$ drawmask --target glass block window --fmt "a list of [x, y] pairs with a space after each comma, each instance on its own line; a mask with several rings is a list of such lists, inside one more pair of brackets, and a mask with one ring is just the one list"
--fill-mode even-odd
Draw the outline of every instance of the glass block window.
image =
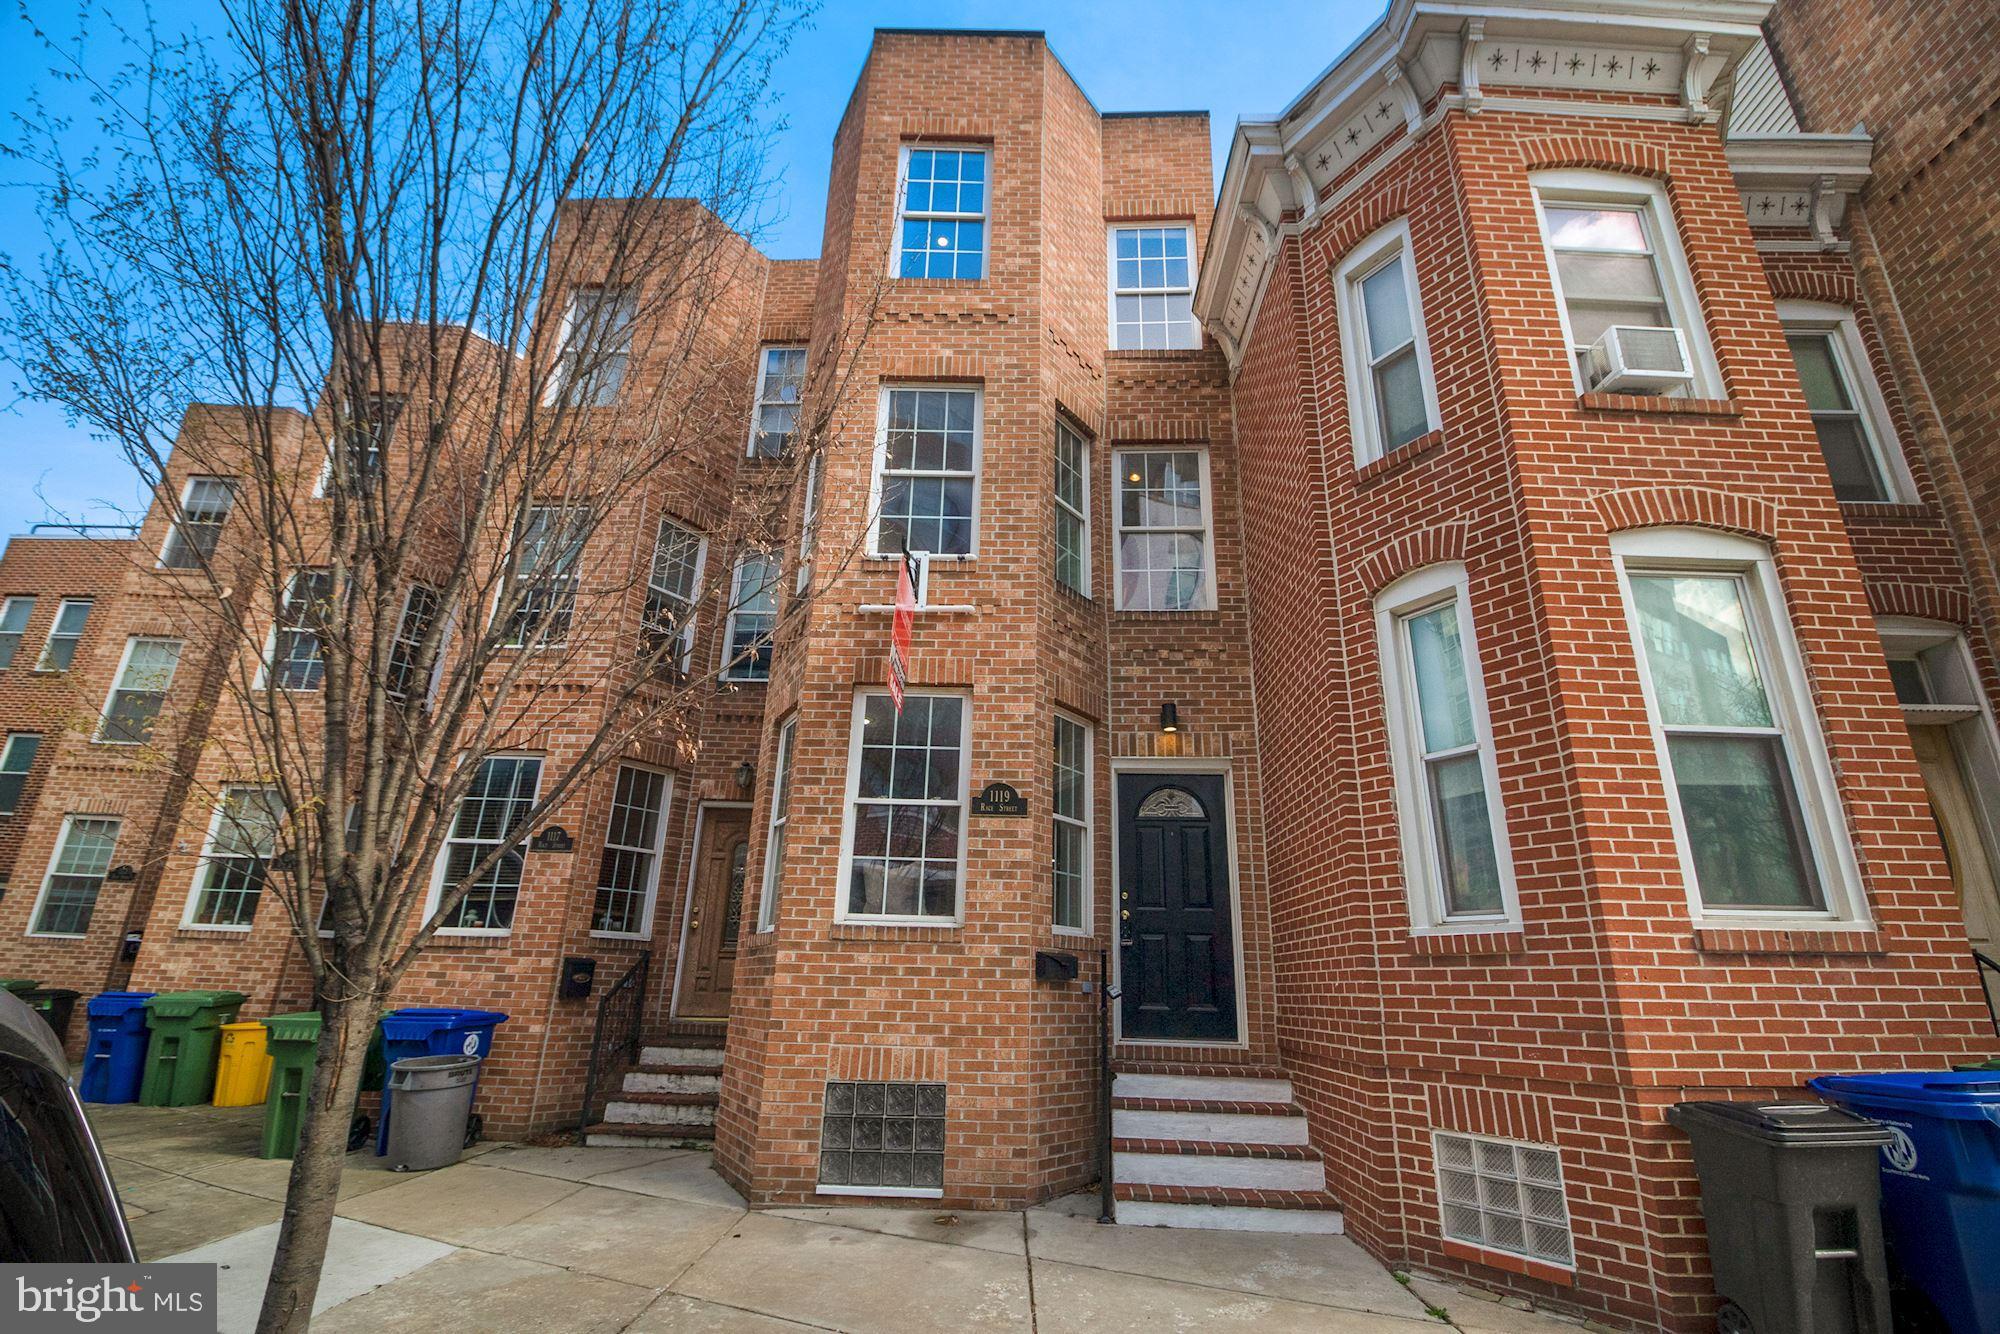
[[1054, 735], [1051, 812], [1052, 821], [1053, 925], [1059, 929], [1088, 931], [1090, 864], [1090, 727], [1058, 713], [1054, 720]]
[[12, 815], [17, 809], [40, 744], [41, 736], [35, 733], [17, 732], [8, 734], [0, 751], [0, 815]]
[[320, 630], [332, 592], [332, 577], [329, 570], [297, 570], [287, 588], [273, 637], [270, 659], [270, 683], [281, 690], [309, 691], [319, 689], [324, 675]]
[[788, 452], [796, 428], [806, 373], [807, 348], [798, 346], [763, 348], [760, 364], [753, 424], [749, 452], [752, 457], [781, 458]]
[[233, 506], [234, 484], [227, 479], [214, 477], [191, 477], [186, 485], [180, 504], [180, 513], [171, 528], [160, 558], [162, 567], [173, 569], [199, 569], [214, 555], [222, 528]]
[[657, 866], [668, 780], [664, 773], [634, 766], [618, 767], [610, 821], [605, 838], [592, 917], [592, 930], [596, 933], [638, 936], [650, 930], [651, 905], [657, 881]]
[[1207, 610], [1214, 606], [1210, 577], [1208, 514], [1205, 491], [1207, 468], [1205, 452], [1196, 450], [1121, 451], [1114, 460], [1118, 474], [1117, 601], [1119, 610], [1168, 611]]
[[[418, 688], [416, 677], [424, 642], [441, 608], [440, 594], [436, 590], [422, 584], [413, 584], [407, 593], [388, 659], [385, 687], [389, 698], [405, 703]], [[437, 654], [442, 657], [443, 647], [440, 643]], [[424, 693], [428, 694], [428, 682], [424, 682]]]
[[59, 606], [37, 666], [40, 671], [66, 671], [72, 666], [77, 648], [93, 605], [91, 599], [64, 599]]
[[226, 789], [211, 822], [188, 916], [189, 925], [246, 928], [252, 924], [286, 813], [277, 790], [266, 787], [230, 787]]
[[823, 1192], [864, 1194], [877, 1190], [901, 1193], [942, 1194], [946, 1119], [946, 1086], [942, 1083], [829, 1081], [826, 1087], [822, 1125], [819, 1186]]
[[769, 930], [774, 927], [781, 893], [785, 859], [797, 719], [795, 715], [785, 721], [779, 732], [776, 771], [772, 794], [763, 871], [763, 888], [758, 917], [758, 930]]
[[1113, 349], [1187, 349], [1200, 347], [1200, 333], [1191, 311], [1193, 284], [1191, 228], [1186, 225], [1113, 228], [1111, 233], [1112, 341]]
[[[666, 665], [683, 672], [689, 668], [694, 637], [697, 594], [705, 556], [705, 539], [672, 519], [661, 519], [649, 575], [642, 629], [642, 646], [647, 655], [663, 654]], [[663, 653], [677, 639], [678, 648]]]
[[977, 448], [980, 425], [980, 396], [977, 390], [897, 387], [885, 391], [883, 437], [877, 456], [879, 508], [874, 555], [897, 555], [904, 551], [954, 556], [970, 555], [974, 548]]
[[[518, 832], [537, 796], [542, 760], [533, 756], [491, 756], [484, 760], [469, 790], [460, 802], [442, 856], [434, 900], [466, 878], [499, 845]], [[522, 852], [518, 845], [504, 853], [474, 879], [464, 899], [442, 925], [444, 930], [502, 932], [510, 929], [522, 878]]]
[[851, 819], [851, 850], [845, 913], [848, 918], [953, 920], [957, 913], [969, 739], [964, 698], [951, 695], [907, 694], [899, 715], [888, 693], [869, 693], [858, 700]]
[[577, 572], [588, 516], [584, 510], [540, 505], [529, 510], [515, 555], [515, 578], [505, 644], [514, 647], [561, 643], [566, 640], [576, 600]]
[[0, 603], [0, 670], [10, 666], [24, 635], [37, 599], [31, 597], [9, 597]]
[[725, 637], [725, 658], [721, 675], [724, 680], [764, 680], [769, 677], [775, 624], [779, 560], [775, 554], [749, 550], [738, 557], [734, 572]]
[[1056, 423], [1054, 488], [1055, 508], [1055, 567], [1058, 583], [1083, 596], [1090, 597], [1089, 496], [1089, 443], [1063, 420]]
[[1662, 733], [1700, 897], [1707, 907], [1818, 910], [1825, 905], [1804, 820], [1791, 740], [1766, 686], [1771, 674], [1757, 643], [1765, 628], [1753, 625], [1753, 609], [1743, 577], [1733, 572], [1633, 572], [1630, 583], [1643, 657], [1651, 685], [1656, 727]]
[[553, 399], [569, 388], [571, 404], [583, 407], [608, 407], [616, 404], [628, 371], [636, 314], [636, 298], [630, 291], [614, 288], [588, 287], [575, 289], [567, 311], [556, 376], [551, 385]]
[[903, 153], [903, 187], [899, 196], [897, 277], [979, 280], [984, 274], [987, 197], [987, 154], [982, 150], [909, 147]]
[[118, 819], [71, 815], [66, 819], [43, 889], [42, 900], [35, 916], [33, 931], [38, 934], [82, 935], [87, 932], [102, 885], [110, 868], [120, 826]]
[[1450, 1132], [1436, 1132], [1434, 1139], [1443, 1235], [1450, 1239], [1566, 1267], [1574, 1264], [1559, 1151], [1553, 1146], [1499, 1140]]
[[135, 637], [128, 640], [124, 658], [105, 708], [96, 740], [118, 744], [141, 744], [150, 739], [153, 723], [162, 708], [175, 675], [182, 646], [182, 641]]

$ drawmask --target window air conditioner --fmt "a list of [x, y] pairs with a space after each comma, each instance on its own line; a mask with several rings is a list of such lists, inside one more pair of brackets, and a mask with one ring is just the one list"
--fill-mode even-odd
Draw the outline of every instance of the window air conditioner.
[[1685, 339], [1678, 328], [1616, 325], [1608, 328], [1586, 353], [1586, 379], [1592, 392], [1660, 392], [1691, 383], [1693, 376]]

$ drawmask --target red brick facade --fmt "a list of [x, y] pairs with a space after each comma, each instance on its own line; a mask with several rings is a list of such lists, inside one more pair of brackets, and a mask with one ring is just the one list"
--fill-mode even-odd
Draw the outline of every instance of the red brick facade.
[[[1733, 3], [1713, 39], [1637, 18], [1614, 50], [1543, 15], [1491, 36], [1398, 10], [1277, 122], [1242, 127], [1216, 203], [1205, 115], [1102, 115], [1037, 34], [879, 32], [835, 140], [822, 259], [772, 264], [748, 251], [714, 334], [738, 366], [721, 437], [650, 503], [709, 534], [712, 577], [752, 535], [787, 548], [770, 683], [718, 686], [686, 741], [634, 756], [675, 776], [649, 940], [607, 940], [588, 929], [611, 774], [560, 812], [577, 850], [534, 855], [509, 935], [436, 940], [396, 999], [507, 1009], [480, 1095], [490, 1132], [541, 1132], [575, 1116], [596, 1005], [557, 997], [562, 959], [596, 957], [600, 988], [649, 950], [648, 1040], [692, 1032], [693, 924], [708, 911], [697, 830], [747, 805], [749, 835], [715, 1137], [717, 1168], [758, 1205], [826, 1202], [828, 1083], [941, 1083], [947, 1092], [940, 1200], [961, 1208], [1021, 1207], [1096, 1179], [1098, 993], [1101, 955], [1119, 960], [1133, 852], [1119, 782], [1172, 772], [1219, 780], [1238, 1004], [1223, 1042], [1119, 1040], [1122, 1073], [1288, 1079], [1311, 1140], [1265, 1156], [1319, 1162], [1351, 1234], [1378, 1256], [1640, 1328], [1697, 1329], [1714, 1315], [1687, 1143], [1663, 1118], [1679, 1099], [1793, 1094], [1817, 1072], [1950, 1063], [1993, 1047], [1957, 897], [1876, 624], [1904, 617], [1962, 636], [1987, 698], [2000, 686], [1984, 591], [1953, 543], [1959, 484], [1936, 471], [1932, 409], [1903, 322], [1879, 311], [1857, 204], [1840, 233], [1752, 225], [1733, 149], [1702, 96], [1723, 100], [1763, 7]], [[1613, 546], [1663, 529], [1748, 539], [1769, 566], [1832, 803], [1820, 851], [1852, 897], [1816, 919], [1703, 912], [1692, 901]], [[228, 934], [181, 924], [209, 813], [90, 741], [86, 730], [46, 739], [18, 814], [0, 819], [0, 968], [88, 991], [125, 982], [113, 962], [125, 923], [145, 929], [133, 986], [238, 986], [253, 1016], [303, 1004], [307, 982], [282, 912]], [[976, 389], [979, 427], [973, 552], [931, 564], [906, 689], [964, 701], [968, 789], [1005, 781], [1026, 800], [1027, 818], [959, 812], [962, 865], [947, 921], [871, 921], [847, 908], [860, 697], [884, 691], [897, 560], [873, 554], [882, 405], [891, 386]], [[1478, 930], [1425, 928], [1407, 882], [1376, 599], [1405, 576], [1462, 567], [1518, 910]], [[1715, 377], [1679, 398], [1578, 392], [1534, 190], [1536, 174], [1587, 170], [1659, 192]], [[1357, 467], [1338, 271], [1357, 244], [1405, 224], [1436, 402], [1429, 433]], [[1778, 316], [1784, 300], [1848, 309], [1913, 492], [1886, 503], [1837, 502]], [[0, 563], [0, 594], [39, 597], [23, 657], [65, 593], [100, 598], [64, 689], [101, 700], [127, 635], [152, 633], [172, 592], [149, 567], [166, 531], [159, 506], [131, 548], [24, 539]], [[1433, 1134], [1444, 1131], [1556, 1148], [1574, 1257], [1564, 1265], [1444, 1236]], [[1120, 608], [1122, 451], [1200, 454], [1213, 596], [1189, 611]], [[743, 456], [760, 346], [808, 343], [815, 366], [855, 354], [855, 328], [870, 322], [824, 453], [807, 600], [794, 595], [806, 487], [787, 465]], [[1185, 224], [1208, 334], [1187, 350], [1112, 351], [1107, 227]], [[977, 149], [986, 168], [980, 278], [895, 277], [906, 151], [939, 144]], [[65, 815], [107, 811], [125, 820], [117, 856], [138, 878], [105, 887], [85, 938], [29, 935], [29, 914]], [[1088, 726], [1088, 914], [1078, 931], [1054, 925], [1051, 730], [1057, 715]], [[1088, 596], [1058, 576], [1057, 423], [1088, 443]], [[1543, 73], [1543, 50], [1668, 69], [1628, 88]], [[20, 662], [0, 673], [0, 728], [63, 705]], [[647, 549], [652, 507], [607, 527], [592, 558], [614, 563]], [[781, 876], [767, 873], [782, 735], [791, 745]], [[184, 658], [173, 717], [196, 717], [216, 667]], [[697, 671], [718, 662], [726, 595], [713, 592], [697, 632]], [[1037, 982], [1038, 951], [1075, 954], [1078, 983]], [[227, 409], [194, 409], [182, 449], [231, 428]], [[1942, 348], [1951, 375], [1991, 395], [1990, 366]], [[208, 788], [228, 779], [225, 743], [188, 766]], [[574, 722], [533, 738], [550, 755], [585, 740]], [[744, 521], [790, 491], [781, 533]], [[1892, 271], [1887, 203], [1866, 214]], [[1154, 1184], [1125, 1198], [1174, 1203], [1176, 1188]]]

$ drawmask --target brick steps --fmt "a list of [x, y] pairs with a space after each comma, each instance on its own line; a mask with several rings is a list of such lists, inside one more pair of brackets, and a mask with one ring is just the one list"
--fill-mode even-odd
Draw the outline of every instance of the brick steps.
[[718, 1102], [726, 1035], [718, 1031], [682, 1032], [672, 1028], [655, 1043], [643, 1046], [640, 1064], [624, 1074], [620, 1091], [607, 1103], [603, 1121], [585, 1130], [586, 1145], [649, 1145], [712, 1142]]

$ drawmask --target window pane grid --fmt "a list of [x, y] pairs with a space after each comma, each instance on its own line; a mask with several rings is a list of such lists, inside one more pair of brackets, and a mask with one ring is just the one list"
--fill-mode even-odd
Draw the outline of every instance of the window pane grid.
[[986, 198], [986, 153], [978, 150], [948, 150], [912, 148], [907, 155], [901, 204], [899, 277], [979, 280], [983, 275]]
[[530, 509], [516, 557], [516, 604], [510, 614], [507, 645], [514, 647], [565, 642], [573, 613], [577, 583], [576, 566], [581, 551], [584, 517], [580, 511], [550, 506]]
[[1089, 728], [1060, 715], [1055, 718], [1051, 808], [1052, 815], [1053, 921], [1055, 926], [1078, 930], [1086, 929], [1089, 869], [1088, 788]]
[[785, 857], [796, 721], [794, 717], [783, 725], [779, 733], [776, 777], [774, 782], [764, 867], [764, 890], [759, 913], [759, 929], [767, 929], [774, 925], [781, 892]]
[[1114, 228], [1112, 241], [1113, 345], [1114, 349], [1157, 349], [1199, 347], [1199, 335], [1191, 311], [1192, 277], [1190, 229], [1185, 226]]
[[726, 632], [724, 680], [764, 680], [769, 676], [775, 626], [778, 560], [768, 553], [752, 552], [740, 556], [733, 573], [731, 606]]
[[1209, 603], [1206, 568], [1208, 535], [1203, 501], [1202, 456], [1198, 451], [1133, 451], [1119, 454], [1119, 604], [1122, 609], [1174, 611], [1206, 608]]
[[956, 914], [962, 816], [963, 701], [955, 696], [907, 695], [900, 717], [887, 694], [865, 696], [853, 811], [854, 828], [847, 910], [849, 916], [950, 918]]
[[273, 788], [226, 788], [212, 825], [197, 881], [197, 894], [189, 918], [194, 925], [241, 927], [251, 926], [285, 815]]
[[[368, 492], [383, 472], [385, 451], [406, 406], [406, 399], [401, 395], [370, 394], [348, 407], [341, 440], [346, 456], [347, 485], [350, 491], [359, 494]], [[332, 466], [330, 461], [324, 485], [333, 485]]]
[[221, 530], [233, 505], [233, 485], [225, 479], [208, 477], [191, 478], [183, 497], [180, 517], [171, 529], [160, 563], [167, 568], [188, 569], [200, 568], [214, 554]]
[[11, 733], [6, 737], [4, 749], [0, 749], [0, 815], [9, 815], [16, 811], [40, 744], [41, 735], [32, 733]]
[[33, 929], [39, 933], [81, 935], [87, 931], [102, 884], [111, 864], [120, 825], [119, 820], [71, 817], [66, 825], [63, 840], [51, 869], [42, 906]]
[[751, 451], [756, 457], [782, 458], [788, 451], [796, 428], [805, 377], [807, 349], [803, 347], [771, 347], [765, 349], [761, 363], [755, 421]]
[[642, 629], [642, 646], [648, 654], [656, 653], [677, 636], [681, 642], [672, 665], [685, 672], [692, 647], [697, 586], [702, 554], [702, 540], [699, 535], [671, 520], [661, 520], [650, 572]]
[[0, 670], [10, 666], [30, 620], [36, 600], [32, 597], [10, 597], [0, 604]]
[[326, 570], [296, 572], [287, 590], [273, 644], [271, 677], [277, 689], [307, 691], [318, 689], [323, 680], [324, 670], [319, 632], [332, 591], [332, 577]]
[[415, 584], [408, 591], [388, 660], [385, 688], [389, 697], [398, 701], [407, 701], [417, 683], [415, 679], [423, 643], [440, 608], [439, 593], [427, 586]]
[[620, 766], [615, 783], [611, 815], [602, 856], [591, 929], [603, 933], [638, 934], [646, 929], [646, 901], [654, 885], [658, 840], [667, 781], [664, 774], [631, 766]]
[[572, 403], [585, 407], [615, 406], [628, 369], [637, 301], [631, 293], [613, 289], [579, 288], [572, 294], [566, 334], [558, 371], [557, 389], [574, 385]]
[[[450, 892], [491, 850], [517, 832], [535, 801], [542, 762], [537, 757], [500, 756], [486, 758], [457, 810], [446, 847], [441, 892]], [[458, 907], [443, 924], [446, 929], [499, 931], [510, 929], [521, 881], [522, 859], [518, 847], [502, 855], [477, 878]]]
[[93, 603], [87, 599], [66, 599], [60, 604], [37, 668], [46, 671], [67, 671], [73, 663], [75, 653]]
[[160, 711], [175, 674], [181, 649], [181, 641], [144, 639], [129, 640], [125, 664], [114, 687], [98, 741], [140, 745], [150, 738], [153, 722]]
[[1058, 422], [1056, 429], [1055, 469], [1056, 533], [1056, 574], [1059, 583], [1084, 596], [1089, 594], [1088, 559], [1088, 444], [1064, 423]]
[[894, 555], [906, 550], [943, 555], [970, 555], [973, 543], [973, 514], [976, 483], [976, 439], [979, 404], [974, 390], [897, 388], [888, 391], [876, 553]]

